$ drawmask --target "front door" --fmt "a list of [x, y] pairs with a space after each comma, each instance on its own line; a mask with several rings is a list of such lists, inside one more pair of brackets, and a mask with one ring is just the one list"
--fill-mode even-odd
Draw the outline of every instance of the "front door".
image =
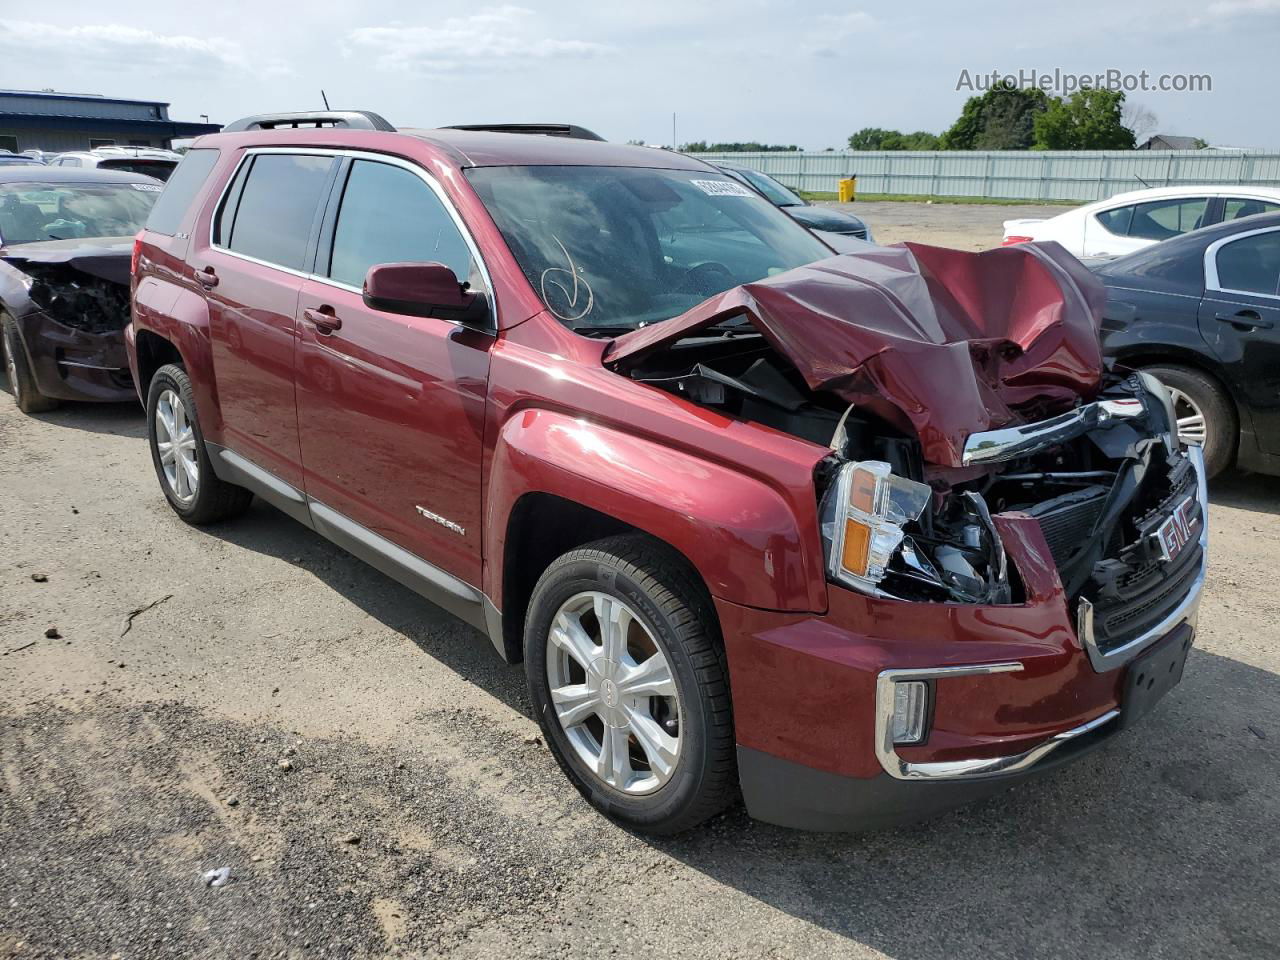
[[393, 262], [440, 262], [481, 291], [484, 284], [471, 250], [442, 199], [420, 170], [393, 163], [358, 158], [345, 164], [334, 192], [337, 213], [327, 217], [314, 273], [328, 280], [305, 280], [298, 305], [299, 335], [297, 402], [306, 491], [310, 497], [469, 584], [480, 585], [483, 427], [492, 335], [443, 320], [385, 313], [365, 305], [360, 291], [369, 266]]
[[1199, 311], [1199, 324], [1203, 336], [1240, 390], [1251, 413], [1259, 447], [1265, 454], [1280, 455], [1280, 228], [1271, 228], [1235, 236], [1211, 245], [1206, 254], [1206, 287]]
[[337, 161], [329, 156], [265, 153], [247, 156], [216, 215], [212, 245], [200, 244], [190, 258], [198, 280], [205, 287], [210, 317], [210, 342], [225, 444], [299, 489], [302, 479], [294, 382], [297, 303], [319, 211]]

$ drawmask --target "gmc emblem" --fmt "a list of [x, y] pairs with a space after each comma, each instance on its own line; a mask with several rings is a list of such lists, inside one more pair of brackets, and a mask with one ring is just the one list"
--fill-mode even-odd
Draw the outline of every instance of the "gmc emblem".
[[1174, 509], [1172, 513], [1159, 527], [1153, 535], [1158, 541], [1163, 561], [1169, 562], [1176, 558], [1192, 537], [1193, 527], [1199, 523], [1200, 519], [1193, 516], [1195, 497], [1188, 497]]

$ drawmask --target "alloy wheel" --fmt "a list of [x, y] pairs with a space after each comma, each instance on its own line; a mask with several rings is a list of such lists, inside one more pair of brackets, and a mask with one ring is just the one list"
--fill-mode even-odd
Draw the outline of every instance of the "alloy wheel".
[[670, 781], [681, 755], [680, 700], [672, 670], [664, 650], [636, 613], [622, 600], [603, 592], [589, 591], [569, 597], [553, 618], [546, 650], [546, 668], [551, 700], [560, 726], [577, 756], [602, 784], [629, 795], [651, 794]]
[[184, 504], [190, 503], [196, 496], [199, 479], [199, 465], [196, 455], [194, 432], [182, 399], [174, 390], [166, 389], [161, 394], [156, 405], [155, 420], [156, 447], [166, 482], [170, 491], [178, 501]]
[[1187, 393], [1175, 388], [1168, 387], [1173, 406], [1179, 438], [1183, 444], [1191, 444], [1204, 446], [1207, 438], [1207, 426], [1203, 412]]

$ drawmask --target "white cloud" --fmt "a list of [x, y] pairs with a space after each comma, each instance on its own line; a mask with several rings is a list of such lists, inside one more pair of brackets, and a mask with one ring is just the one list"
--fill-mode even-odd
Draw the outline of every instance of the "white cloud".
[[399, 24], [355, 29], [348, 34], [344, 46], [344, 55], [351, 57], [373, 57], [380, 69], [437, 73], [512, 69], [539, 60], [588, 58], [607, 52], [610, 48], [604, 44], [549, 35], [549, 31], [540, 29], [534, 11], [514, 6], [484, 8], [469, 16], [448, 18], [433, 26], [407, 26]]
[[147, 71], [161, 70], [201, 72], [219, 68], [250, 69], [269, 75], [279, 75], [289, 71], [279, 60], [272, 59], [264, 63], [252, 63], [241, 47], [226, 39], [161, 34], [151, 30], [116, 24], [61, 26], [40, 22], [0, 20], [0, 58], [11, 62], [32, 62], [46, 69], [51, 62], [63, 62], [81, 67], [106, 68], [122, 71], [138, 70]]

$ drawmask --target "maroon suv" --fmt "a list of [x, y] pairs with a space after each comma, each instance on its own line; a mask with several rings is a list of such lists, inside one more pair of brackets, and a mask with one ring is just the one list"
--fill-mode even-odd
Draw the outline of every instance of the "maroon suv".
[[670, 152], [603, 143], [572, 127], [532, 133], [450, 129], [399, 132], [373, 113], [253, 117], [195, 142], [162, 194], [135, 248], [130, 352], [162, 491], [186, 522], [225, 520], [258, 496], [485, 632], [502, 658], [525, 662], [533, 710], [563, 771], [596, 807], [633, 828], [665, 833], [692, 826], [742, 796], [752, 816], [787, 825], [836, 830], [880, 825], [944, 809], [1075, 757], [1136, 721], [1181, 678], [1206, 568], [1206, 498], [1200, 450], [1179, 447], [1167, 392], [1147, 376], [1103, 369], [1097, 335], [1102, 288], [1055, 243], [970, 254], [911, 244], [838, 257], [803, 227], [716, 168]]

